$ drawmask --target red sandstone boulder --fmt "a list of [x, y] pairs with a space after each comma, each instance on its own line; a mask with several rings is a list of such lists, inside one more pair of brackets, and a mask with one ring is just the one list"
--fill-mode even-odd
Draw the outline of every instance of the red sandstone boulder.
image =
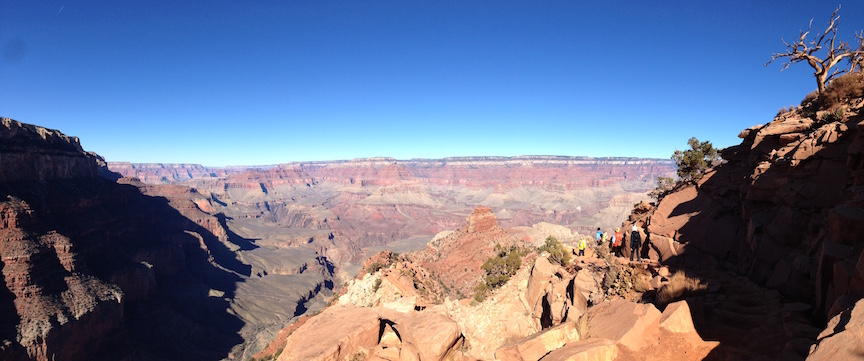
[[544, 328], [560, 324], [564, 321], [576, 319], [587, 310], [587, 299], [573, 280], [574, 276], [567, 272], [564, 268], [557, 265], [553, 265], [544, 257], [538, 257], [532, 269], [525, 296], [526, 301], [533, 313], [534, 318], [538, 325]]
[[662, 313], [659, 324], [661, 328], [674, 333], [691, 333], [695, 334], [696, 330], [692, 318], [689, 307], [686, 301], [680, 301], [669, 304]]
[[599, 361], [614, 360], [618, 355], [618, 347], [613, 341], [600, 338], [592, 338], [577, 342], [573, 342], [551, 352], [541, 359], [543, 361]]
[[578, 341], [581, 338], [576, 329], [575, 322], [568, 322], [541, 332], [534, 335], [527, 339], [503, 346], [495, 351], [495, 355], [496, 359], [504, 361], [521, 361], [538, 360], [551, 351], [558, 349], [570, 342]]
[[825, 329], [817, 338], [818, 343], [811, 349], [811, 353], [807, 358], [808, 361], [849, 360], [859, 360], [864, 358], [864, 299], [858, 301], [852, 309], [847, 309], [840, 314], [832, 318]]
[[447, 316], [429, 311], [423, 312], [414, 312], [397, 319], [394, 327], [401, 337], [403, 344], [403, 353], [406, 347], [414, 347], [421, 361], [440, 361], [455, 354], [457, 348], [461, 345], [463, 338], [459, 325]]
[[659, 321], [662, 315], [652, 304], [639, 304], [621, 299], [604, 302], [589, 309], [587, 313], [589, 333], [593, 336], [611, 340], [622, 346], [632, 350], [637, 350], [646, 344], [646, 340], [651, 340], [653, 334], [659, 330]]
[[339, 360], [348, 359], [363, 349], [371, 351], [378, 343], [379, 339], [380, 323], [379, 314], [374, 309], [351, 306], [347, 307], [330, 307], [317, 316], [309, 320], [287, 338], [284, 350], [278, 359], [280, 361], [290, 361]]

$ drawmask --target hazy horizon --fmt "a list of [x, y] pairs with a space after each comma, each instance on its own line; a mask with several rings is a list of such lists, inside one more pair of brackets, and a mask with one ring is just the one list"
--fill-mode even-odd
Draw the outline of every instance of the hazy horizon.
[[418, 158], [400, 159], [392, 157], [383, 156], [346, 159], [312, 160], [287, 161], [269, 164], [240, 164], [216, 165], [211, 165], [199, 163], [141, 162], [133, 162], [118, 160], [105, 160], [110, 163], [116, 163], [176, 165], [198, 165], [209, 168], [263, 167], [273, 167], [281, 165], [292, 164], [318, 163], [339, 162], [368, 161], [389, 161], [402, 162], [425, 161], [451, 161], [466, 160], [470, 158], [504, 158], [516, 160], [521, 159], [551, 157], [561, 157], [578, 159], [582, 158], [589, 159], [604, 160], [635, 159], [657, 161], [665, 161], [672, 162], [671, 158], [653, 158], [649, 157], [625, 156], [618, 157], [606, 156], [594, 157], [574, 155], [575, 156], [555, 155], [526, 155], [508, 156], [486, 155], [478, 155], [476, 156], [460, 156], [437, 158]]

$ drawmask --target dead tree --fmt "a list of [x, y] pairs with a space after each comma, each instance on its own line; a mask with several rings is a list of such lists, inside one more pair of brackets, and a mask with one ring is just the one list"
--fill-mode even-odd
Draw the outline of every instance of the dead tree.
[[859, 32], [861, 33], [856, 33], [857, 44], [857, 48], [853, 53], [849, 60], [850, 66], [849, 72], [859, 72], [864, 71], [864, 31]]
[[[801, 31], [797, 40], [791, 44], [781, 39], [788, 50], [782, 53], [774, 53], [769, 61], [765, 65], [767, 66], [775, 60], [782, 58], [789, 59], [780, 71], [786, 70], [792, 63], [805, 61], [813, 68], [817, 83], [818, 91], [821, 95], [827, 83], [836, 76], [847, 72], [846, 68], [841, 70], [837, 65], [844, 59], [855, 60], [854, 54], [859, 56], [863, 53], [857, 50], [853, 52], [846, 42], [836, 40], [837, 34], [836, 25], [840, 8], [839, 5], [832, 15], [827, 27], [820, 37], [807, 41], [812, 27], [812, 18], [809, 24], [807, 32]], [[824, 49], [828, 49], [824, 56], [820, 58], [819, 52]]]

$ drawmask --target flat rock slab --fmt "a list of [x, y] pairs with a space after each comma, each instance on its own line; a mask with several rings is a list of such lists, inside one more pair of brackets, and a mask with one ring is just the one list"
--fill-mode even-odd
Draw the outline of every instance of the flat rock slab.
[[662, 315], [657, 308], [650, 304], [639, 304], [621, 299], [604, 302], [589, 309], [587, 313], [588, 317], [588, 331], [591, 336], [608, 339], [632, 350], [636, 350], [643, 346], [643, 342], [650, 334], [659, 330], [659, 321]]
[[372, 309], [350, 306], [348, 307], [330, 307], [318, 316], [311, 319], [289, 336], [283, 353], [279, 356], [278, 361], [291, 361], [340, 360], [351, 357], [360, 347], [373, 348], [378, 342], [380, 324], [379, 313]]
[[614, 342], [608, 339], [594, 338], [568, 344], [551, 352], [539, 360], [543, 361], [603, 361], [615, 359], [618, 355], [618, 348]]
[[807, 358], [808, 361], [848, 360], [860, 360], [864, 359], [864, 298], [855, 304], [854, 308], [845, 310], [830, 320], [826, 328], [818, 337], [818, 343]]

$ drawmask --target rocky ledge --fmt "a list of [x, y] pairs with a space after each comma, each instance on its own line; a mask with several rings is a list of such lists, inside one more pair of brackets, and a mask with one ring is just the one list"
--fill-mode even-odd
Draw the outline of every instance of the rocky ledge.
[[102, 159], [94, 154], [84, 152], [77, 137], [66, 136], [59, 131], [33, 125], [25, 124], [9, 118], [0, 118], [0, 166], [0, 182], [29, 181], [39, 181], [97, 176], [97, 162]]

